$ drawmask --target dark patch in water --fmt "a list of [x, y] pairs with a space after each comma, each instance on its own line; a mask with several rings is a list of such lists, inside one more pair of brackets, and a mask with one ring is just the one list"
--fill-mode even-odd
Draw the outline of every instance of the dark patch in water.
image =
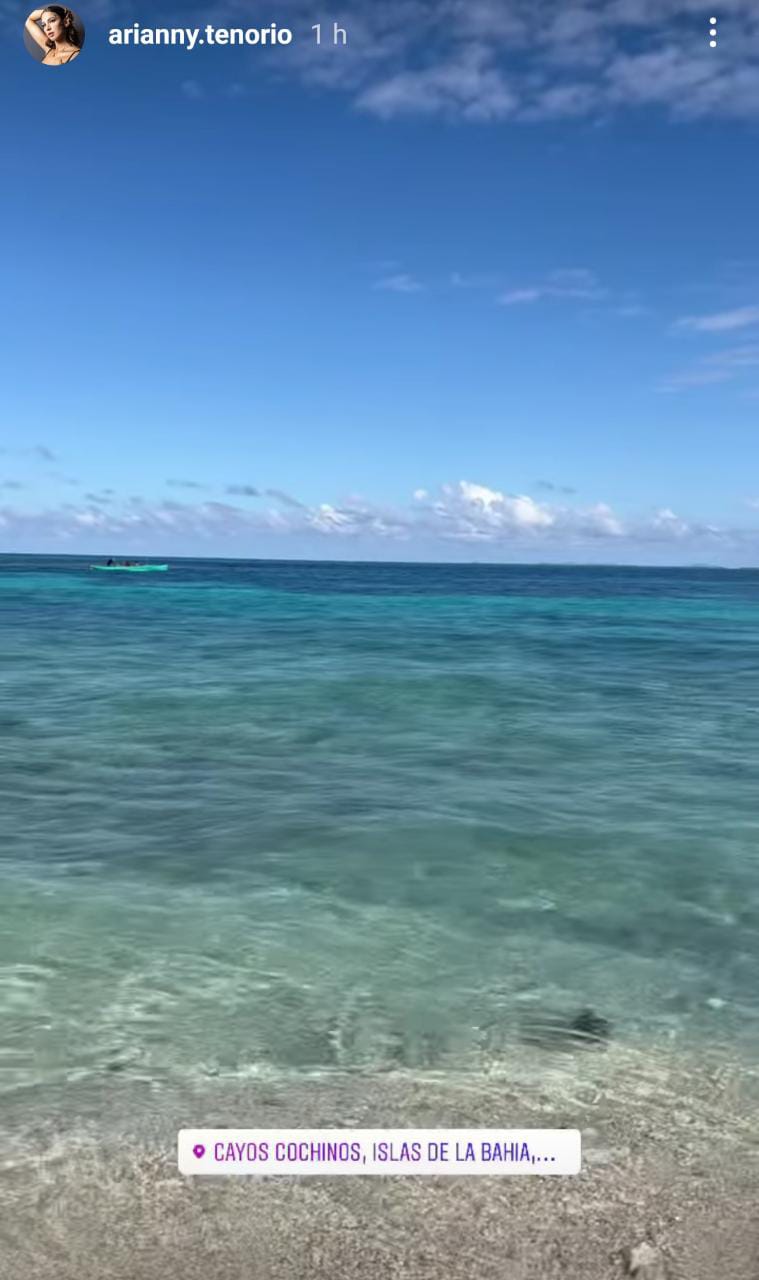
[[584, 1008], [573, 1015], [549, 1010], [537, 1012], [523, 1022], [520, 1035], [524, 1042], [548, 1049], [567, 1049], [577, 1047], [604, 1047], [611, 1036], [612, 1025], [608, 1020], [590, 1008]]
[[588, 1040], [598, 1043], [609, 1039], [612, 1027], [609, 1021], [588, 1007], [578, 1013], [571, 1021], [570, 1028], [575, 1034]]

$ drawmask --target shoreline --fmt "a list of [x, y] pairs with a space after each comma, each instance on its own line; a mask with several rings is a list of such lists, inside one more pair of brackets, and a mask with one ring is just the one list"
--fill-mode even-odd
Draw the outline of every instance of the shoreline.
[[[647, 1242], [657, 1263], [638, 1270], [638, 1280], [755, 1280], [759, 1272], [759, 1157], [754, 1124], [759, 1074], [734, 1066], [614, 1045], [607, 1053], [566, 1053], [532, 1089], [513, 1083], [515, 1074], [505, 1060], [497, 1073], [446, 1078], [423, 1073], [335, 1074], [319, 1077], [218, 1084], [167, 1097], [146, 1083], [103, 1082], [100, 1097], [90, 1097], [91, 1114], [64, 1128], [64, 1089], [58, 1114], [34, 1115], [27, 1153], [7, 1159], [0, 1175], [0, 1242], [13, 1280], [254, 1280], [349, 1280], [388, 1276], [424, 1280], [608, 1280], [630, 1275], [630, 1251]], [[579, 1127], [583, 1135], [583, 1167], [580, 1176], [184, 1178], [176, 1170], [176, 1130], [184, 1124], [251, 1127]]]

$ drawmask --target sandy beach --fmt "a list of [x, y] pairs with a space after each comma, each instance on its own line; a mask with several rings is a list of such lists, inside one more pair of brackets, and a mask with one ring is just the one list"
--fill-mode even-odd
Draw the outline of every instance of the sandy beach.
[[[759, 1274], [759, 1149], [753, 1115], [759, 1080], [743, 1068], [685, 1061], [675, 1052], [654, 1054], [619, 1045], [606, 1052], [559, 1053], [538, 1086], [529, 1088], [524, 1077], [528, 1061], [501, 1062], [491, 1073], [454, 1079], [398, 1073], [220, 1084], [214, 1096], [204, 1090], [171, 1100], [105, 1084], [74, 1123], [42, 1115], [22, 1144], [18, 1137], [2, 1172], [0, 1218], [5, 1274], [17, 1280], [336, 1280], [371, 1276], [426, 1280], [607, 1280], [636, 1274], [640, 1280], [755, 1280]], [[271, 1127], [579, 1126], [583, 1135], [583, 1172], [571, 1177], [207, 1178], [184, 1179], [176, 1171], [175, 1133], [182, 1123]]]

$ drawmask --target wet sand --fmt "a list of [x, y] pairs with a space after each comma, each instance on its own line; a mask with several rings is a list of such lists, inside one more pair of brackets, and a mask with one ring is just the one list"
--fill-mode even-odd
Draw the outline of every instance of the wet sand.
[[[149, 1083], [106, 1082], [80, 1096], [70, 1090], [29, 1120], [29, 1102], [23, 1100], [7, 1131], [0, 1189], [0, 1246], [4, 1274], [16, 1280], [312, 1280], [352, 1280], [380, 1277], [420, 1280], [607, 1280], [636, 1273], [638, 1280], [755, 1280], [759, 1277], [759, 1138], [755, 1118], [759, 1078], [745, 1068], [613, 1045], [606, 1053], [561, 1054], [529, 1085], [524, 1060], [478, 1076], [443, 1077], [407, 1073], [331, 1075], [319, 1077], [207, 1083], [170, 1098]], [[183, 1178], [176, 1171], [175, 1138], [179, 1126], [200, 1125], [259, 1127], [499, 1127], [579, 1127], [583, 1134], [583, 1172], [577, 1177]]]

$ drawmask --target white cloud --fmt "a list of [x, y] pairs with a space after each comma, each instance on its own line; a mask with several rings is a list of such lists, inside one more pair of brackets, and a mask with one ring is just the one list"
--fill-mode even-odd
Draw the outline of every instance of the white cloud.
[[600, 501], [590, 505], [566, 505], [563, 488], [554, 490], [558, 501], [542, 502], [525, 493], [511, 493], [481, 482], [464, 480], [442, 485], [436, 492], [419, 487], [408, 506], [395, 509], [358, 497], [309, 505], [272, 489], [261, 491], [273, 497], [273, 505], [236, 506], [226, 502], [152, 502], [136, 497], [109, 505], [107, 511], [93, 505], [63, 504], [57, 508], [34, 512], [3, 507], [3, 543], [11, 551], [29, 539], [75, 543], [90, 538], [84, 547], [91, 552], [94, 536], [102, 548], [105, 542], [149, 552], [151, 548], [183, 551], [198, 542], [221, 544], [245, 553], [259, 536], [310, 538], [344, 544], [360, 538], [363, 546], [388, 544], [438, 546], [443, 556], [447, 544], [480, 544], [505, 553], [533, 552], [548, 556], [608, 543], [633, 547], [654, 544], [686, 546], [745, 539], [745, 532], [724, 531], [708, 523], [684, 520], [667, 506], [642, 519], [623, 519], [608, 503]]
[[404, 70], [379, 83], [373, 84], [361, 93], [357, 102], [358, 107], [386, 119], [401, 115], [418, 114], [431, 115], [440, 114], [459, 115], [468, 120], [489, 121], [504, 119], [514, 113], [519, 101], [507, 83], [504, 72], [492, 65], [490, 52], [479, 45], [468, 45], [458, 50], [456, 56], [445, 62], [418, 70]]
[[735, 380], [746, 370], [759, 367], [759, 344], [748, 345], [720, 350], [702, 358], [693, 368], [670, 375], [661, 386], [660, 390], [671, 391], [713, 385]]
[[724, 368], [735, 369], [759, 367], [759, 344], [753, 344], [729, 349], [718, 352], [708, 357], [708, 363], [717, 364]]
[[444, 492], [450, 510], [465, 512], [469, 518], [473, 513], [489, 527], [530, 529], [548, 527], [554, 523], [554, 518], [546, 507], [542, 506], [529, 496], [521, 495], [509, 496], [485, 486], [461, 480], [456, 487], [445, 487]]
[[595, 84], [583, 82], [573, 82], [567, 84], [555, 85], [540, 91], [532, 101], [523, 106], [519, 114], [521, 120], [528, 123], [563, 118], [573, 118], [590, 115], [594, 109], [601, 106], [602, 98], [598, 88]]
[[500, 305], [507, 306], [529, 304], [546, 299], [600, 301], [608, 296], [608, 291], [601, 286], [594, 272], [586, 268], [563, 268], [552, 271], [544, 281], [508, 290], [500, 295], [497, 300]]
[[689, 525], [668, 508], [664, 508], [657, 511], [652, 520], [652, 528], [666, 533], [677, 538], [681, 538], [687, 535], [690, 531]]
[[352, 522], [348, 513], [340, 511], [330, 504], [324, 503], [309, 514], [309, 522], [313, 528], [325, 533], [344, 533], [352, 531]]
[[[350, 34], [345, 50], [301, 42], [284, 52], [277, 64], [315, 86], [348, 94], [359, 108], [383, 119], [412, 115], [455, 117], [473, 122], [512, 121], [524, 123], [577, 117], [604, 118], [608, 113], [654, 107], [674, 118], [694, 119], [707, 115], [750, 119], [759, 117], [759, 26], [755, 0], [722, 0], [717, 10], [722, 20], [718, 50], [709, 50], [707, 39], [708, 0], [587, 0], [569, 5], [563, 0], [368, 0], [344, 0], [338, 17]], [[303, 29], [325, 17], [313, 0], [278, 0], [278, 20]], [[217, 8], [225, 21], [248, 12], [249, 0], [218, 0]], [[215, 15], [203, 7], [204, 21]]]
[[[308, 34], [313, 23], [337, 20], [349, 33], [346, 48], [299, 38], [267, 63], [274, 76], [289, 75], [324, 91], [346, 94], [358, 108], [386, 120], [412, 115], [454, 117], [473, 122], [515, 121], [525, 124], [551, 119], [604, 118], [610, 113], [654, 107], [677, 119], [707, 116], [750, 119], [759, 118], [759, 25], [755, 0], [721, 0], [716, 10], [721, 20], [719, 50], [707, 48], [708, 0], [523, 0], [344, 0], [329, 16], [315, 0], [277, 0], [277, 22]], [[249, 25], [250, 0], [189, 0], [182, 17], [189, 24]], [[88, 21], [133, 20], [127, 0], [88, 0]], [[199, 101], [205, 96], [202, 84], [190, 78], [180, 86], [185, 97]], [[246, 92], [242, 64], [227, 94], [240, 97]], [[264, 73], [261, 58], [250, 56], [251, 81]], [[0, 0], [0, 10], [16, 21], [10, 0]]]
[[75, 512], [72, 517], [74, 523], [84, 527], [104, 527], [108, 524], [107, 517], [98, 511], [90, 510], [91, 511]]
[[494, 544], [540, 540], [553, 545], [600, 538], [618, 538], [625, 533], [624, 526], [608, 504], [598, 503], [588, 508], [575, 508], [538, 502], [528, 495], [508, 495], [484, 485], [461, 480], [457, 485], [443, 485], [438, 498], [429, 500], [424, 526], [426, 531], [450, 540], [490, 542]]
[[529, 287], [514, 289], [506, 292], [499, 297], [498, 302], [502, 305], [507, 306], [534, 303], [545, 296], [541, 289], [537, 287]]
[[411, 294], [421, 292], [424, 287], [418, 280], [408, 273], [401, 272], [384, 277], [376, 282], [374, 286], [375, 289], [388, 291], [403, 294]]
[[623, 525], [610, 506], [604, 503], [598, 503], [587, 511], [581, 518], [588, 530], [600, 535], [607, 535], [614, 538], [622, 537], [625, 531]]
[[702, 333], [721, 333], [759, 325], [759, 305], [749, 305], [727, 311], [705, 315], [684, 317], [676, 322], [676, 327]]
[[698, 57], [690, 47], [679, 44], [631, 55], [621, 53], [607, 67], [605, 77], [608, 95], [611, 101], [626, 105], [671, 104], [676, 110], [683, 111], [690, 100], [690, 96], [715, 76], [715, 62], [705, 47]]

